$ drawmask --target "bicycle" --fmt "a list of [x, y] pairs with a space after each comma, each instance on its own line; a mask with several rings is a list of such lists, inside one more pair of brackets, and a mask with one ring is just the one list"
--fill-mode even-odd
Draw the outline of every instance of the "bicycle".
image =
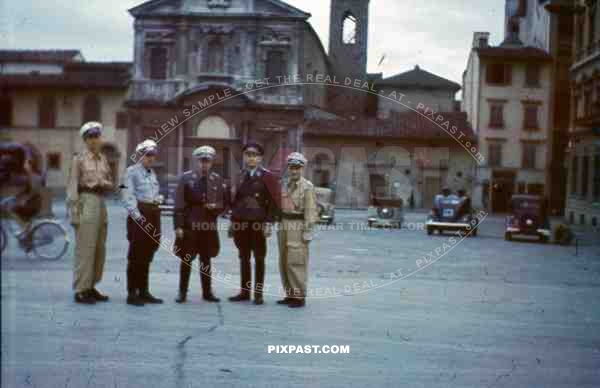
[[9, 197], [0, 200], [0, 218], [2, 222], [0, 224], [0, 252], [4, 252], [8, 244], [9, 232], [18, 242], [20, 248], [26, 252], [29, 256], [34, 255], [36, 259], [57, 260], [63, 257], [69, 246], [70, 240], [66, 230], [61, 224], [53, 220], [47, 219], [32, 220], [23, 230], [15, 221], [18, 217], [11, 209], [16, 197]]

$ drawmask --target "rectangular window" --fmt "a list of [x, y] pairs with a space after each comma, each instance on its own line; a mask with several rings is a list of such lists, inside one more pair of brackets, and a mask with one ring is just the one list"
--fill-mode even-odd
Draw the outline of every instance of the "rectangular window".
[[533, 183], [535, 184], [528, 184], [527, 186], [528, 194], [537, 195], [544, 195], [544, 185], [542, 184], [537, 184]]
[[10, 127], [12, 124], [12, 101], [10, 97], [6, 96], [0, 96], [0, 126]]
[[578, 168], [579, 158], [577, 157], [573, 157], [571, 163], [571, 189], [570, 191], [572, 195], [573, 195], [577, 194], [578, 188], [577, 189], [578, 175]]
[[541, 70], [539, 64], [527, 64], [526, 69], [526, 81], [525, 83], [526, 87], [535, 88], [540, 87], [540, 76]]
[[489, 128], [504, 128], [504, 103], [499, 103], [493, 102], [495, 103], [490, 103], [490, 117]]
[[594, 166], [593, 191], [593, 200], [596, 202], [600, 201], [600, 154], [599, 156], [598, 154], [594, 156]]
[[596, 4], [589, 6], [588, 11], [588, 49], [592, 49], [596, 38], [595, 35], [596, 13]]
[[593, 101], [592, 98], [592, 92], [588, 90], [584, 92], [584, 117], [588, 117], [591, 116], [592, 112]]
[[126, 112], [117, 112], [116, 115], [116, 128], [121, 129], [126, 129], [128, 126], [128, 116]]
[[487, 67], [486, 78], [486, 82], [491, 85], [508, 86], [511, 82], [511, 73], [512, 69], [511, 65], [507, 64], [488, 64]]
[[489, 161], [488, 163], [490, 167], [500, 167], [502, 164], [502, 144], [498, 143], [491, 143], [488, 148], [489, 154]]
[[581, 196], [585, 198], [588, 194], [588, 190], [589, 166], [589, 156], [584, 156], [580, 159], [582, 159], [582, 175]]
[[150, 47], [150, 78], [160, 80], [167, 78], [167, 49], [164, 47]]
[[518, 5], [515, 16], [524, 17], [526, 16], [527, 12], [527, 0], [518, 0]]
[[537, 144], [523, 143], [522, 146], [522, 168], [527, 169], [536, 169], [536, 160]]
[[54, 128], [56, 125], [56, 102], [54, 96], [44, 96], [39, 99], [38, 104], [38, 128]]
[[97, 121], [102, 121], [101, 116], [101, 103], [99, 98], [95, 95], [89, 95], [85, 97], [83, 105], [83, 117], [82, 122]]
[[585, 20], [583, 16], [581, 15], [577, 15], [576, 18], [576, 45], [575, 50], [577, 57], [577, 59], [581, 59], [579, 55], [581, 51], [584, 47], [584, 30]]
[[539, 105], [524, 104], [524, 129], [529, 130], [535, 130], [539, 129], [538, 115]]
[[57, 152], [48, 152], [46, 156], [46, 165], [48, 170], [60, 170], [61, 168], [61, 154]]
[[282, 52], [278, 51], [272, 51], [268, 53], [266, 68], [266, 77], [271, 79], [271, 82], [277, 82], [277, 76], [287, 76], [287, 66]]

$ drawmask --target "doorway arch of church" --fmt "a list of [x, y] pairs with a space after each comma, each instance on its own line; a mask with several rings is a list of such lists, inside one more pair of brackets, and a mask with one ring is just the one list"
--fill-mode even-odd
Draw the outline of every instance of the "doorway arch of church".
[[235, 136], [232, 136], [231, 129], [227, 122], [220, 116], [213, 115], [205, 118], [196, 126], [195, 136], [199, 138], [212, 139], [231, 139]]

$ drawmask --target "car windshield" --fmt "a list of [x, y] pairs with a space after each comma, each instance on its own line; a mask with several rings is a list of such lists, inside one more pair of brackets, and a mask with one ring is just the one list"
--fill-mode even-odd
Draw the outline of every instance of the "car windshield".
[[371, 205], [372, 206], [384, 208], [400, 208], [403, 206], [403, 202], [401, 198], [382, 198], [378, 197], [380, 198], [372, 198]]
[[454, 195], [452, 195], [445, 197], [441, 195], [438, 195], [435, 201], [434, 205], [442, 207], [453, 207], [458, 205], [461, 203], [462, 199]]
[[523, 200], [521, 201], [515, 201], [513, 204], [513, 209], [518, 210], [536, 210], [536, 211], [540, 209], [540, 202], [536, 201], [528, 200]]

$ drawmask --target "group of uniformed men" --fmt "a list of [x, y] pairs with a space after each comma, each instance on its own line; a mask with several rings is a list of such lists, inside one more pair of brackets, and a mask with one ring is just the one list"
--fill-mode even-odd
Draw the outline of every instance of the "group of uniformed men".
[[[203, 300], [210, 302], [219, 302], [211, 287], [211, 259], [219, 255], [220, 247], [217, 218], [231, 209], [231, 222], [228, 236], [232, 238], [239, 253], [240, 267], [240, 293], [228, 299], [232, 302], [249, 301], [253, 293], [254, 304], [263, 305], [263, 298], [267, 241], [273, 230], [273, 224], [278, 221], [279, 260], [281, 279], [286, 296], [277, 302], [293, 308], [305, 306], [309, 248], [313, 227], [318, 218], [315, 191], [312, 183], [302, 176], [307, 161], [301, 153], [293, 152], [287, 158], [288, 178], [286, 184], [262, 166], [263, 149], [258, 143], [250, 142], [243, 147], [244, 166], [232, 193], [222, 177], [211, 169], [217, 153], [212, 146], [203, 146], [193, 150], [194, 168], [181, 175], [176, 192], [174, 218], [176, 253], [180, 260], [179, 292], [175, 302], [186, 303], [193, 260], [198, 256]], [[115, 189], [107, 160], [101, 152], [102, 123], [90, 122], [83, 125], [80, 132], [87, 149], [73, 158], [67, 193], [67, 203], [76, 235], [76, 247], [74, 265], [74, 278], [75, 302], [88, 304], [108, 301], [108, 297], [100, 293], [94, 286], [101, 280], [104, 267], [108, 217], [104, 197]], [[127, 303], [135, 306], [164, 302], [149, 292], [149, 274], [150, 264], [160, 244], [160, 204], [164, 200], [159, 193], [159, 184], [152, 166], [158, 152], [158, 145], [150, 139], [137, 145], [138, 162], [128, 168], [124, 182], [119, 186], [127, 213], [127, 236], [129, 243], [127, 274]], [[255, 276], [252, 284], [251, 255], [255, 260]]]

